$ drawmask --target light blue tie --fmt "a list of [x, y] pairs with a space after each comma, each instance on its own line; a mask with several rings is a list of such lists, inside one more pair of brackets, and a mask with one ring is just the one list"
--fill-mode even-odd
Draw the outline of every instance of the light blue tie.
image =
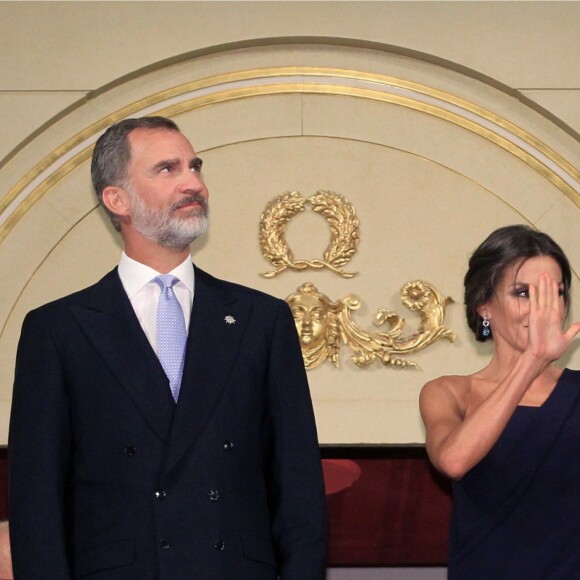
[[183, 311], [172, 287], [180, 280], [172, 275], [159, 275], [152, 281], [159, 285], [161, 289], [157, 310], [157, 336], [158, 358], [169, 380], [171, 392], [174, 400], [178, 400], [183, 370], [187, 334]]

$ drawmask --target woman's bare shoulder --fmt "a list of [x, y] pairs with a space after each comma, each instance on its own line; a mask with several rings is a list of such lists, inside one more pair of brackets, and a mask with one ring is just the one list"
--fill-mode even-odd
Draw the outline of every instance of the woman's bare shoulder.
[[444, 375], [427, 382], [423, 387], [422, 391], [434, 392], [457, 391], [462, 391], [466, 389], [469, 389], [472, 383], [472, 376], [462, 375]]
[[439, 403], [445, 404], [444, 402], [452, 403], [464, 410], [469, 400], [469, 395], [471, 391], [472, 377], [463, 375], [445, 375], [432, 380], [426, 383], [423, 387], [420, 394], [420, 402], [422, 406], [427, 405], [434, 405], [439, 406]]

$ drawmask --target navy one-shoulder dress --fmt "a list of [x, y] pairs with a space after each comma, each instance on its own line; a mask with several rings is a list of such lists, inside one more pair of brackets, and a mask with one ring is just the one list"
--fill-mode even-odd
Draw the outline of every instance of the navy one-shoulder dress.
[[487, 456], [461, 480], [453, 484], [454, 500], [450, 535], [449, 580], [580, 580], [580, 372], [565, 369], [549, 398], [541, 407], [518, 406], [500, 438]]

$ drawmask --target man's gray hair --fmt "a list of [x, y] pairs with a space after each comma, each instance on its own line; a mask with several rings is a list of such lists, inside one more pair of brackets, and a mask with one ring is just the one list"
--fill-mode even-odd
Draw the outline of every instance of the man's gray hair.
[[120, 225], [117, 216], [110, 211], [103, 203], [102, 197], [103, 191], [107, 186], [114, 186], [127, 187], [127, 170], [131, 157], [131, 150], [128, 138], [129, 133], [137, 129], [180, 131], [179, 127], [170, 119], [158, 116], [131, 118], [123, 120], [111, 126], [100, 136], [95, 145], [92, 157], [91, 168], [91, 175], [94, 189], [99, 202], [111, 220], [116, 230], [120, 232]]

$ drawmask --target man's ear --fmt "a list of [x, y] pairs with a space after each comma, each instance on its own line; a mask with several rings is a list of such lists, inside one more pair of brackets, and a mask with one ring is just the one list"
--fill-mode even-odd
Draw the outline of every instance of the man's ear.
[[128, 216], [130, 213], [130, 208], [129, 199], [126, 191], [121, 186], [108, 186], [103, 189], [102, 200], [103, 205], [112, 213], [118, 216]]

